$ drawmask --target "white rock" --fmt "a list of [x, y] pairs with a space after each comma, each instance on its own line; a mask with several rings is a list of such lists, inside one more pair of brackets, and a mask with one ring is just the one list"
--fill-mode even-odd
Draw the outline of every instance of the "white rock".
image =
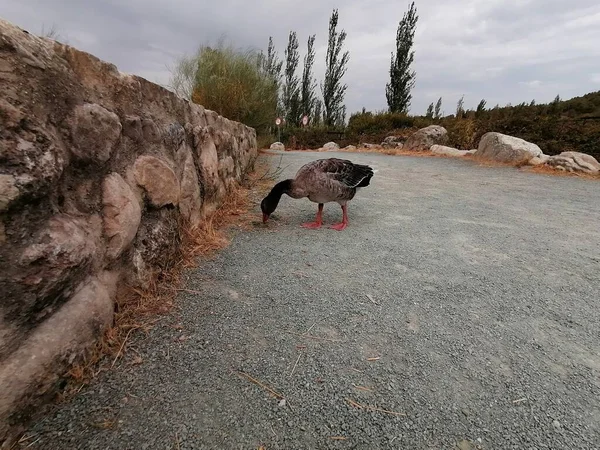
[[445, 145], [448, 141], [448, 134], [446, 128], [436, 125], [431, 125], [421, 129], [416, 132], [407, 139], [403, 146], [404, 149], [412, 151], [427, 151], [434, 145]]
[[325, 144], [324, 144], [322, 148], [326, 151], [336, 151], [340, 149], [339, 145], [337, 143], [333, 142], [329, 142]]
[[279, 142], [274, 142], [276, 143], [272, 143], [270, 147], [271, 150], [280, 151], [285, 151], [285, 147], [283, 143]]
[[478, 158], [496, 161], [506, 163], [528, 163], [532, 158], [542, 156], [542, 150], [535, 144], [526, 141], [522, 139], [494, 132], [490, 132], [483, 135], [480, 141], [478, 149], [474, 156]]
[[564, 152], [559, 155], [553, 156], [548, 158], [547, 163], [549, 165], [564, 170], [572, 172], [582, 172], [590, 174], [596, 174], [600, 173], [600, 163], [592, 156], [584, 153], [568, 151], [570, 152]]
[[542, 154], [541, 156], [532, 158], [528, 163], [529, 165], [536, 166], [542, 165], [547, 163], [550, 158], [548, 155], [546, 155]]
[[381, 147], [386, 148], [402, 148], [403, 146], [403, 138], [399, 136], [387, 136], [381, 144]]
[[469, 151], [464, 150], [460, 150], [450, 147], [439, 145], [433, 145], [430, 149], [431, 152], [435, 154], [442, 155], [457, 157], [462, 157], [470, 154]]

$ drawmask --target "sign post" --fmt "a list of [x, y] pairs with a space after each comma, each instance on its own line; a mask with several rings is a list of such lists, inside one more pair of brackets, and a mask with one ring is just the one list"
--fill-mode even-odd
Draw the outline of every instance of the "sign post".
[[302, 118], [302, 123], [305, 128], [308, 124], [308, 116], [306, 115], [305, 114]]
[[275, 121], [275, 123], [278, 128], [278, 142], [281, 142], [281, 130], [280, 126], [282, 122], [281, 118], [277, 117]]

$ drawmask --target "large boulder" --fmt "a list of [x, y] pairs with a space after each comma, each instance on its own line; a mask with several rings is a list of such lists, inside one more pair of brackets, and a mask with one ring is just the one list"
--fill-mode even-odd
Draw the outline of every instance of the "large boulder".
[[340, 148], [338, 144], [334, 142], [329, 142], [325, 144], [324, 144], [322, 148], [326, 151], [338, 151]]
[[470, 154], [470, 151], [464, 150], [460, 150], [450, 147], [439, 145], [434, 145], [430, 147], [430, 151], [434, 154], [447, 156], [458, 157], [462, 157]]
[[596, 174], [600, 173], [600, 163], [592, 156], [584, 153], [569, 151], [568, 152], [564, 152], [559, 155], [549, 157], [546, 163], [547, 164], [562, 170], [573, 172], [582, 172], [590, 174]]
[[87, 103], [76, 107], [72, 127], [72, 138], [74, 145], [71, 150], [75, 156], [85, 162], [104, 163], [109, 160], [122, 131], [122, 126], [117, 115], [101, 106], [93, 103]]
[[448, 143], [448, 134], [446, 128], [436, 125], [431, 125], [417, 131], [406, 140], [403, 146], [404, 149], [412, 151], [428, 151], [434, 145], [444, 145]]
[[403, 138], [400, 136], [387, 136], [381, 144], [381, 147], [386, 149], [393, 148], [402, 148], [403, 146]]
[[526, 141], [522, 139], [494, 132], [490, 132], [483, 135], [480, 141], [477, 152], [473, 155], [477, 158], [485, 159], [505, 163], [511, 163], [516, 164], [523, 163], [527, 163], [532, 159], [536, 157], [541, 157], [543, 154], [542, 150], [535, 144]]
[[285, 147], [283, 143], [279, 142], [274, 142], [276, 143], [272, 143], [270, 147], [270, 150], [280, 151], [284, 151], [285, 149]]
[[176, 175], [172, 168], [164, 161], [153, 156], [147, 155], [141, 155], [135, 162], [133, 169], [135, 179], [139, 186], [143, 187], [151, 204], [156, 207], [162, 207], [169, 204], [177, 206], [180, 198], [180, 186]]
[[108, 240], [107, 247], [107, 256], [110, 258], [116, 258], [131, 244], [137, 232], [141, 218], [141, 207], [138, 199], [132, 190], [122, 177], [117, 173], [113, 172], [106, 177], [103, 182], [103, 203], [104, 233]]

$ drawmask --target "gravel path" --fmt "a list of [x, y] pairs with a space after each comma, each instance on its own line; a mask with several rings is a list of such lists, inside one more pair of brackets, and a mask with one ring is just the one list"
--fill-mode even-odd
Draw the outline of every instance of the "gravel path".
[[[393, 157], [375, 154], [288, 153], [282, 157], [290, 177], [306, 161], [335, 155], [372, 165], [377, 170], [371, 186], [362, 190], [349, 205], [350, 226], [344, 231], [300, 229], [299, 224], [313, 219], [317, 206], [306, 200], [283, 199], [268, 228], [260, 227], [236, 235], [231, 246], [190, 274], [186, 292], [180, 295], [177, 309], [136, 346], [144, 363], [132, 365], [133, 353], [126, 362], [34, 426], [35, 449], [250, 449], [262, 446], [269, 449], [453, 449], [598, 449], [600, 444], [600, 183], [588, 180], [521, 173], [514, 169], [477, 167], [471, 162], [452, 159]], [[325, 205], [325, 224], [339, 221], [342, 212], [336, 204]], [[287, 399], [283, 403], [243, 376], [240, 371], [269, 386]]]

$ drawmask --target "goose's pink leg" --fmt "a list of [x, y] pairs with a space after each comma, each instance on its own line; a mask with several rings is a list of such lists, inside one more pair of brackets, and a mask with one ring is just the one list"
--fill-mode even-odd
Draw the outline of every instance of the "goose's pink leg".
[[348, 223], [347, 209], [347, 205], [343, 204], [345, 205], [342, 205], [343, 218], [341, 223], [335, 224], [330, 227], [330, 228], [338, 231], [342, 231], [343, 230], [347, 227]]
[[318, 206], [318, 210], [315, 222], [311, 222], [302, 224], [302, 227], [312, 229], [316, 229], [320, 228], [322, 224], [322, 220], [323, 204], [319, 202]]

